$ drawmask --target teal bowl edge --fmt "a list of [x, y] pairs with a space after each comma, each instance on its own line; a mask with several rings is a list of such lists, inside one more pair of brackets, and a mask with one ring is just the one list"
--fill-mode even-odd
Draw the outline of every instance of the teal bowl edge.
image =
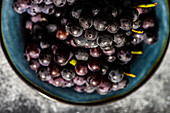
[[[1, 31], [0, 40], [2, 49], [7, 60], [14, 71], [18, 76], [21, 80], [22, 80], [28, 85], [32, 88], [40, 93], [41, 95], [54, 101], [58, 101], [66, 104], [77, 105], [87, 106], [94, 105], [98, 105], [107, 103], [112, 102], [114, 102], [124, 98], [129, 95], [133, 92], [135, 91], [149, 80], [156, 71], [160, 65], [165, 55], [169, 44], [170, 34], [169, 34], [166, 39], [161, 53], [159, 57], [153, 66], [150, 70], [146, 75], [143, 80], [139, 82], [136, 86], [127, 92], [117, 96], [104, 99], [98, 101], [86, 102], [75, 102], [69, 101], [54, 95], [42, 89], [36, 85], [34, 84], [25, 77], [19, 71], [15, 66], [10, 57], [6, 48], [6, 45], [5, 45], [3, 36], [2, 31], [2, 25], [1, 27]], [[0, 1], [1, 8], [0, 15], [1, 15], [0, 24], [1, 26], [2, 20], [2, 6], [3, 0]], [[168, 0], [166, 0], [166, 3], [169, 11], [169, 7], [170, 5], [168, 1]], [[169, 23], [170, 21], [170, 14], [169, 16]], [[169, 28], [169, 33], [170, 33], [170, 29]]]

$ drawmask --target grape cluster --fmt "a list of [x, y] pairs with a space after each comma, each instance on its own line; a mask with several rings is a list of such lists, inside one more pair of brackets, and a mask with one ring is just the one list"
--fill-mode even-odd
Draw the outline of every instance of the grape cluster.
[[[104, 95], [111, 91], [117, 91], [128, 86], [129, 80], [125, 73], [130, 73], [129, 64], [136, 55], [132, 54], [132, 51], [142, 51], [142, 43], [153, 44], [158, 40], [157, 28], [154, 12], [151, 8], [147, 9], [137, 8], [132, 8], [132, 3], [130, 2], [119, 0], [112, 1], [112, 0], [73, 0], [15, 0], [13, 3], [13, 10], [20, 14], [25, 13], [25, 29], [24, 33], [26, 42], [24, 57], [29, 63], [30, 68], [36, 72], [40, 80], [48, 82], [56, 87], [74, 87], [75, 91], [80, 92], [92, 93], [96, 90], [99, 94]], [[132, 31], [141, 31], [141, 33]]]

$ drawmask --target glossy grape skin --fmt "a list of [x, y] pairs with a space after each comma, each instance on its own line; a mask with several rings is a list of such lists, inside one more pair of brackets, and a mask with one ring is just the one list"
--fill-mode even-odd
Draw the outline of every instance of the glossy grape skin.
[[89, 73], [87, 77], [87, 81], [89, 85], [93, 87], [97, 87], [100, 83], [101, 82], [101, 78], [99, 74], [97, 73]]
[[140, 28], [142, 23], [140, 19], [139, 19], [134, 22], [133, 23], [133, 27], [131, 28], [136, 29]]
[[87, 44], [87, 40], [83, 35], [79, 37], [74, 38], [76, 37], [73, 38], [73, 40], [74, 44], [78, 47], [83, 47]]
[[88, 28], [92, 27], [93, 23], [93, 16], [89, 14], [81, 14], [79, 18], [79, 22], [80, 26], [84, 29], [90, 29]]
[[48, 4], [50, 5], [46, 5], [42, 8], [42, 12], [45, 14], [46, 14], [50, 15], [55, 13], [55, 6], [52, 4]]
[[99, 47], [97, 48], [91, 48], [90, 50], [90, 54], [91, 56], [96, 58], [101, 56], [102, 55], [102, 51]]
[[46, 49], [49, 48], [51, 46], [51, 42], [48, 40], [43, 40], [40, 42], [40, 46], [42, 49]]
[[97, 39], [97, 43], [100, 47], [102, 50], [106, 50], [107, 51], [112, 49], [113, 47], [113, 37], [110, 35], [106, 34], [102, 34], [100, 35], [99, 35]]
[[55, 24], [48, 24], [46, 27], [46, 28], [49, 33], [53, 33], [57, 31], [57, 25]]
[[102, 64], [100, 60], [96, 59], [92, 58], [94, 59], [90, 59], [88, 62], [88, 66], [89, 70], [92, 70], [90, 71], [95, 72], [100, 71], [101, 67]]
[[51, 62], [47, 69], [49, 74], [53, 77], [59, 77], [61, 73], [61, 67], [54, 62]]
[[37, 13], [41, 13], [42, 9], [42, 6], [40, 5], [35, 4], [31, 4], [30, 8], [27, 9], [27, 13], [33, 16], [37, 14]]
[[142, 28], [145, 29], [153, 28], [155, 25], [154, 19], [151, 17], [146, 17], [143, 21]]
[[89, 85], [86, 85], [85, 90], [84, 88], [84, 92], [89, 93], [93, 93], [96, 89], [96, 87], [93, 87]]
[[26, 49], [26, 53], [28, 53], [30, 57], [35, 59], [39, 57], [41, 51], [38, 45], [39, 44], [33, 43], [29, 43], [31, 44], [27, 45]]
[[157, 30], [153, 28], [154, 29], [150, 29], [146, 31], [146, 40], [145, 38], [144, 42], [150, 45], [155, 44], [158, 40], [159, 39], [158, 36]]
[[48, 5], [53, 3], [53, 0], [43, 0], [45, 4], [47, 4]]
[[75, 84], [80, 86], [86, 83], [86, 81], [85, 77], [76, 76], [73, 80], [73, 81]]
[[115, 49], [115, 48], [110, 49], [112, 50], [106, 51], [103, 50], [103, 53], [109, 56], [114, 54], [116, 50]]
[[76, 85], [74, 88], [75, 92], [76, 91], [80, 93], [85, 91], [83, 90], [87, 87], [84, 85], [80, 85], [82, 86]]
[[98, 47], [97, 40], [98, 39], [94, 40], [88, 40], [85, 45], [85, 48], [97, 48]]
[[66, 32], [66, 30], [61, 26], [60, 26], [57, 31], [56, 37], [61, 40], [66, 40], [69, 34], [70, 33]]
[[127, 87], [129, 83], [129, 81], [128, 77], [124, 76], [124, 78], [119, 82], [118, 83], [118, 87], [119, 89], [123, 89]]
[[94, 28], [90, 28], [90, 29], [85, 30], [85, 34], [84, 35], [87, 40], [95, 40], [96, 39], [98, 35], [98, 30], [97, 32]]
[[43, 2], [43, 0], [30, 0], [33, 2], [31, 3], [38, 4], [39, 4]]
[[111, 82], [116, 83], [120, 82], [123, 78], [124, 77], [124, 73], [122, 69], [114, 69], [110, 71], [109, 74], [108, 78]]
[[134, 33], [133, 32], [132, 37], [131, 43], [135, 45], [136, 45], [142, 42], [146, 39], [146, 34], [145, 33], [143, 34]]
[[51, 79], [51, 77], [48, 73], [47, 69], [45, 68], [40, 68], [38, 71], [37, 76], [38, 76], [40, 80], [45, 81], [47, 81]]
[[12, 6], [15, 12], [19, 13], [20, 14], [24, 13], [27, 9], [28, 8], [22, 7], [20, 2], [14, 1]]
[[83, 34], [83, 30], [79, 25], [67, 24], [66, 27], [66, 31], [71, 34], [71, 35], [75, 37], [79, 37]]
[[27, 19], [25, 26], [25, 28], [29, 30], [30, 31], [32, 31], [33, 24], [32, 21], [28, 20]]
[[93, 11], [91, 11], [94, 17], [95, 15], [96, 17], [97, 13], [98, 15], [101, 10], [101, 8], [97, 6], [93, 6], [91, 10]]
[[86, 61], [88, 60], [89, 56], [88, 52], [84, 49], [79, 49], [75, 51], [75, 56], [77, 60]]
[[124, 32], [121, 31], [119, 32], [115, 34], [114, 33], [114, 38], [115, 46], [118, 48], [123, 47], [125, 45], [126, 41], [126, 34], [125, 36]]
[[108, 73], [109, 67], [109, 66], [104, 64], [104, 65], [101, 66], [101, 73], [100, 71], [101, 75], [106, 75]]
[[114, 18], [112, 21], [111, 19], [111, 23], [110, 21], [107, 28], [107, 30], [109, 33], [113, 33], [114, 34], [118, 32], [119, 28], [119, 24]]
[[74, 86], [74, 82], [72, 81], [66, 81], [66, 79], [62, 85], [63, 88], [69, 87], [73, 87]]
[[63, 78], [61, 77], [57, 77], [59, 78], [54, 78], [53, 83], [54, 86], [57, 87], [61, 87], [64, 83], [65, 82]]
[[53, 0], [53, 2], [57, 7], [61, 7], [65, 6], [66, 2], [66, 0]]
[[75, 67], [75, 71], [78, 75], [83, 76], [87, 74], [88, 73], [88, 69], [86, 63], [84, 62], [78, 62]]
[[118, 85], [118, 83], [113, 83], [112, 86], [111, 90], [115, 91], [119, 91], [120, 89]]
[[132, 19], [131, 21], [130, 17], [122, 17], [120, 20], [120, 28], [123, 30], [127, 31], [131, 29], [132, 27]]
[[68, 67], [64, 67], [66, 68], [63, 68], [62, 73], [61, 71], [62, 78], [68, 81], [69, 81], [73, 80], [76, 75], [73, 69]]
[[80, 15], [82, 11], [82, 8], [80, 7], [76, 7], [72, 10], [71, 14], [73, 15], [71, 16], [77, 19], [79, 19]]
[[107, 62], [112, 63], [115, 61], [116, 61], [116, 56], [114, 55], [109, 55], [111, 56], [106, 56], [105, 58]]
[[117, 54], [118, 59], [123, 62], [125, 63], [129, 62], [132, 58], [132, 55], [130, 51], [126, 50], [120, 50]]
[[112, 84], [108, 79], [104, 78], [99, 85], [97, 91], [99, 94], [104, 95], [108, 94], [110, 92], [112, 85]]
[[30, 68], [33, 70], [37, 71], [40, 66], [39, 62], [36, 60], [30, 60], [29, 63]]
[[96, 17], [95, 17], [93, 26], [94, 26], [95, 29], [99, 31], [105, 31], [106, 30], [108, 26], [108, 22], [106, 18], [102, 15], [101, 17], [101, 15]]

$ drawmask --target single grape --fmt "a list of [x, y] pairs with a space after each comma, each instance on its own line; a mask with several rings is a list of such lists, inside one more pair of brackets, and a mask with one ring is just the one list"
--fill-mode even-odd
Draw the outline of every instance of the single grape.
[[120, 28], [123, 30], [127, 31], [131, 29], [133, 24], [131, 19], [129, 18], [131, 17], [122, 17], [120, 20]]
[[116, 47], [119, 48], [124, 46], [126, 42], [126, 36], [124, 32], [122, 31], [119, 32], [115, 34], [114, 35], [114, 42]]
[[112, 82], [116, 83], [120, 82], [123, 78], [124, 77], [124, 73], [122, 69], [112, 69], [109, 73], [108, 79]]
[[30, 68], [33, 70], [37, 71], [40, 66], [39, 62], [36, 60], [30, 60], [29, 63]]
[[97, 91], [99, 94], [104, 95], [108, 94], [110, 92], [112, 85], [112, 84], [108, 79], [104, 78], [99, 85]]
[[106, 18], [105, 19], [104, 15], [98, 15], [100, 16], [96, 16], [94, 20], [94, 24], [93, 24], [95, 29], [99, 31], [105, 31], [106, 30], [108, 26], [108, 22]]
[[96, 39], [98, 35], [98, 30], [97, 32], [94, 28], [90, 28], [90, 29], [85, 30], [85, 34], [84, 35], [87, 40], [95, 40]]
[[56, 87], [61, 87], [65, 82], [65, 80], [61, 77], [57, 77], [59, 78], [54, 78], [53, 85]]
[[83, 76], [87, 74], [88, 73], [88, 69], [86, 63], [84, 62], [78, 62], [75, 67], [75, 71], [78, 75]]
[[82, 8], [78, 6], [74, 8], [71, 13], [73, 15], [71, 16], [77, 19], [79, 19], [80, 15], [82, 11]]
[[73, 80], [73, 81], [75, 84], [80, 86], [86, 83], [86, 81], [85, 77], [76, 76]]
[[48, 66], [52, 60], [52, 53], [53, 52], [49, 51], [49, 49], [43, 49], [40, 54], [38, 59], [40, 64], [44, 66]]
[[66, 2], [66, 0], [53, 0], [53, 2], [57, 7], [61, 7], [65, 6]]
[[30, 57], [35, 59], [39, 57], [41, 51], [39, 46], [37, 45], [39, 44], [33, 43], [29, 43], [31, 44], [27, 45], [26, 49], [26, 53], [28, 53]]
[[48, 4], [50, 5], [44, 5], [43, 9], [42, 7], [42, 11], [45, 15], [46, 14], [50, 15], [55, 13], [55, 6], [52, 4]]
[[93, 16], [87, 13], [83, 13], [85, 14], [81, 14], [79, 18], [79, 22], [80, 26], [84, 29], [90, 29], [88, 28], [92, 27], [93, 23]]
[[117, 56], [119, 60], [125, 63], [127, 63], [132, 59], [132, 55], [130, 51], [126, 50], [120, 50], [119, 52], [118, 50]]
[[39, 79], [43, 81], [47, 81], [51, 79], [51, 77], [48, 73], [47, 69], [45, 68], [40, 68], [38, 71], [37, 75]]
[[96, 58], [101, 56], [102, 54], [102, 50], [98, 47], [96, 48], [91, 48], [90, 50], [90, 54], [91, 56]]
[[76, 75], [73, 69], [74, 68], [69, 67], [65, 67], [65, 69], [64, 67], [61, 73], [61, 74], [63, 78], [64, 79], [68, 81], [69, 81], [73, 80]]
[[88, 52], [84, 49], [79, 49], [75, 51], [75, 56], [77, 60], [86, 61], [88, 60], [89, 56]]
[[51, 62], [47, 69], [48, 69], [48, 73], [53, 77], [59, 77], [61, 73], [61, 67], [54, 62]]

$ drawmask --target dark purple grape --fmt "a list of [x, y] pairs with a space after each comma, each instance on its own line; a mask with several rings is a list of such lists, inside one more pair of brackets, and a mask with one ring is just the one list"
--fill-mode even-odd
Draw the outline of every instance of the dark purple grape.
[[46, 39], [47, 40], [42, 40], [40, 43], [40, 47], [43, 49], [49, 48], [51, 46], [51, 42], [50, 41]]
[[88, 60], [89, 56], [88, 52], [84, 49], [79, 49], [75, 51], [75, 56], [77, 60], [86, 61]]
[[102, 14], [102, 16], [99, 16], [95, 17], [94, 21], [94, 25], [93, 23], [95, 29], [99, 31], [105, 31], [106, 30], [108, 26], [108, 22], [106, 18], [106, 16], [105, 18]]
[[134, 21], [138, 20], [140, 14], [137, 9], [133, 8], [132, 10], [133, 20]]
[[52, 60], [52, 52], [51, 52], [47, 49], [43, 49], [40, 54], [38, 59], [40, 64], [44, 66], [48, 66]]
[[58, 42], [56, 43], [55, 43], [51, 46], [51, 50], [52, 50], [54, 55], [59, 52], [63, 52], [64, 50], [64, 45], [62, 43]]
[[68, 5], [73, 5], [76, 1], [77, 0], [67, 0]]
[[117, 91], [120, 90], [119, 85], [118, 87], [118, 83], [114, 83], [113, 82], [111, 90], [112, 89], [113, 91]]
[[91, 48], [90, 50], [90, 54], [91, 56], [96, 58], [101, 56], [102, 55], [102, 51], [99, 47], [97, 48]]
[[29, 62], [31, 58], [30, 57], [28, 53], [24, 53], [24, 56], [25, 60]]
[[58, 9], [60, 8], [56, 9], [55, 13], [55, 17], [60, 18], [62, 15], [62, 11], [63, 13], [62, 9]]
[[113, 55], [109, 55], [111, 56], [106, 56], [105, 58], [107, 62], [112, 63], [115, 61], [116, 61], [116, 57]]
[[89, 85], [86, 85], [85, 90], [84, 88], [84, 92], [89, 93], [93, 93], [96, 89], [96, 87], [93, 87]]
[[44, 18], [42, 14], [39, 14], [31, 17], [31, 21], [35, 23], [43, 21], [43, 17]]
[[101, 67], [102, 64], [100, 60], [96, 59], [92, 58], [94, 59], [90, 59], [88, 62], [88, 66], [89, 70], [91, 70], [93, 72], [100, 71]]
[[55, 6], [52, 4], [48, 4], [50, 5], [44, 5], [43, 9], [42, 7], [42, 12], [46, 14], [50, 15], [55, 13]]
[[41, 13], [42, 9], [42, 5], [32, 4], [31, 4], [30, 8], [27, 9], [27, 13], [33, 16], [37, 14], [37, 13]]
[[80, 26], [76, 25], [71, 24], [73, 25], [69, 24], [67, 24], [66, 27], [66, 31], [71, 34], [71, 35], [75, 37], [79, 37], [83, 34], [83, 30]]
[[70, 33], [66, 32], [66, 30], [61, 26], [60, 26], [57, 31], [56, 37], [61, 40], [66, 40], [69, 34]]
[[125, 32], [126, 36], [129, 36], [133, 33], [132, 30], [127, 31]]
[[57, 25], [55, 24], [48, 24], [46, 27], [48, 32], [51, 33], [53, 33], [57, 31]]
[[68, 81], [69, 81], [73, 80], [76, 75], [73, 69], [69, 67], [66, 67], [62, 70], [61, 74], [63, 78], [64, 79]]
[[33, 32], [33, 37], [32, 37], [34, 41], [38, 41], [38, 42], [44, 37], [43, 32], [43, 28], [38, 24], [34, 24], [32, 32]]
[[127, 31], [131, 29], [132, 29], [132, 24], [133, 26], [132, 19], [131, 21], [130, 17], [122, 17], [120, 20], [120, 28], [123, 30]]
[[[43, 0], [31, 0], [33, 2], [31, 3], [38, 4], [39, 4], [43, 2]], [[28, 0], [26, 0], [28, 1], [30, 0]]]
[[53, 3], [53, 0], [43, 0], [45, 4], [47, 4], [48, 5]]
[[27, 9], [26, 7], [22, 7], [22, 3], [18, 1], [14, 1], [12, 6], [15, 12], [19, 13], [20, 14], [24, 13]]
[[61, 52], [56, 53], [54, 59], [54, 60], [57, 64], [61, 66], [65, 66], [72, 57], [74, 55], [71, 53], [66, 51], [64, 52], [61, 51]]
[[31, 31], [32, 31], [33, 25], [33, 23], [29, 20], [27, 20], [26, 23], [25, 28]]
[[101, 68], [101, 75], [106, 75], [108, 73], [109, 67], [108, 65], [102, 65]]
[[119, 89], [123, 89], [127, 87], [129, 83], [129, 79], [125, 76], [124, 75], [123, 81], [122, 79], [119, 83], [118, 81], [118, 87]]
[[61, 67], [54, 62], [51, 62], [47, 69], [48, 69], [48, 73], [53, 77], [59, 77], [61, 73]]
[[140, 44], [138, 43], [144, 42], [142, 41], [146, 39], [146, 34], [144, 33], [145, 34], [134, 33], [133, 32], [132, 37], [131, 43], [135, 45]]
[[71, 16], [77, 19], [79, 19], [80, 15], [81, 15], [82, 9], [81, 7], [76, 7], [72, 10], [71, 14], [73, 15]]
[[81, 14], [79, 18], [79, 22], [80, 26], [84, 29], [90, 29], [88, 28], [92, 27], [93, 23], [93, 16], [89, 14], [83, 13], [85, 14]]
[[133, 27], [131, 28], [136, 29], [140, 28], [142, 23], [140, 19], [139, 19], [134, 22], [133, 23]]
[[66, 81], [66, 79], [62, 85], [63, 88], [67, 87], [71, 87], [74, 86], [74, 82], [72, 81]]
[[33, 70], [37, 71], [40, 66], [39, 62], [36, 60], [30, 60], [29, 63], [30, 68]]
[[98, 15], [101, 10], [101, 8], [96, 5], [97, 6], [93, 6], [92, 9], [92, 13], [94, 17], [95, 15], [96, 17], [97, 13]]
[[61, 7], [65, 6], [66, 2], [66, 0], [53, 0], [53, 2], [57, 7]]
[[110, 33], [117, 33], [119, 29], [119, 25], [117, 21], [116, 20], [112, 20], [112, 22], [110, 22], [107, 28], [107, 31]]
[[74, 38], [76, 37], [73, 38], [74, 44], [78, 47], [83, 47], [87, 44], [87, 40], [83, 35], [79, 37]]
[[155, 26], [154, 19], [151, 17], [146, 17], [143, 21], [142, 28], [145, 29], [151, 28]]
[[99, 35], [97, 39], [97, 43], [100, 47], [101, 49], [107, 51], [112, 49], [113, 47], [113, 37], [111, 35], [107, 34], [103, 34]]
[[108, 94], [110, 92], [112, 85], [112, 84], [108, 79], [104, 78], [99, 85], [97, 91], [99, 94], [104, 95]]
[[87, 81], [89, 85], [93, 87], [97, 87], [100, 83], [101, 82], [101, 78], [99, 74], [95, 73], [89, 73], [87, 77]]
[[75, 71], [78, 75], [83, 76], [87, 74], [88, 73], [88, 69], [86, 63], [84, 62], [78, 62], [75, 67]]
[[95, 40], [96, 39], [98, 35], [98, 31], [94, 30], [96, 29], [91, 28], [86, 30], [85, 31], [85, 35], [84, 35], [87, 40]]
[[103, 50], [103, 53], [109, 56], [114, 54], [116, 50], [115, 49], [115, 48], [110, 49], [112, 50], [106, 51]]
[[40, 80], [45, 81], [47, 81], [51, 79], [51, 77], [48, 73], [47, 69], [45, 68], [40, 68], [38, 71], [37, 76], [38, 76]]
[[80, 85], [77, 85], [74, 87], [75, 91], [76, 91], [80, 93], [81, 92], [83, 92], [86, 86], [84, 85], [78, 86]]
[[120, 50], [117, 54], [118, 59], [121, 61], [125, 63], [127, 63], [132, 59], [132, 55], [130, 51], [126, 50]]
[[124, 73], [122, 69], [112, 69], [109, 73], [108, 78], [111, 82], [116, 83], [120, 82], [123, 78], [124, 77]]
[[86, 83], [86, 81], [85, 77], [76, 76], [73, 80], [73, 81], [75, 84], [80, 86]]
[[113, 6], [111, 12], [112, 10], [112, 15], [115, 19], [116, 18], [118, 14], [118, 10], [114, 7]]
[[98, 47], [97, 40], [98, 39], [94, 40], [88, 40], [85, 45], [86, 48], [97, 48]]
[[59, 78], [54, 78], [53, 85], [56, 87], [61, 87], [65, 82], [65, 80], [61, 77], [57, 77]]
[[146, 40], [145, 38], [144, 42], [151, 45], [157, 42], [158, 40], [158, 35], [157, 31], [153, 28], [154, 29], [148, 29], [150, 30], [146, 31]]
[[124, 46], [126, 42], [126, 36], [123, 31], [122, 31], [118, 32], [118, 33], [114, 35], [114, 42], [116, 47], [119, 48]]
[[39, 44], [34, 43], [30, 43], [28, 46], [27, 44], [26, 51], [29, 55], [30, 57], [35, 59], [39, 57], [41, 51], [38, 45]]

